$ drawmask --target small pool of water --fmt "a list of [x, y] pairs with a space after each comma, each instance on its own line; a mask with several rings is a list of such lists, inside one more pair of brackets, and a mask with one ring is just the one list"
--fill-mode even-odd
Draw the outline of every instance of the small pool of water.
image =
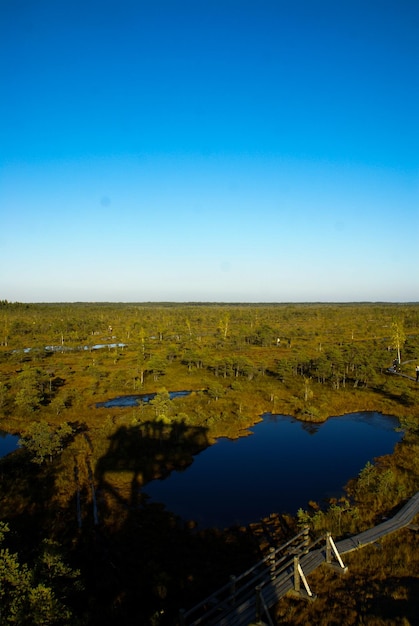
[[[141, 402], [146, 403], [150, 402], [157, 394], [155, 393], [151, 393], [149, 394], [136, 394], [120, 396], [110, 399], [104, 402], [96, 403], [96, 408], [126, 407], [131, 407], [138, 406]], [[189, 395], [193, 392], [183, 390], [185, 391], [173, 391], [169, 392], [170, 399]]]
[[151, 501], [162, 502], [171, 511], [185, 519], [196, 520], [201, 527], [223, 527], [255, 521], [274, 512], [295, 514], [300, 507], [306, 509], [310, 500], [322, 503], [326, 498], [344, 496], [343, 488], [350, 478], [356, 477], [368, 461], [373, 462], [375, 457], [392, 453], [397, 442], [401, 440], [403, 433], [395, 431], [400, 426], [397, 418], [372, 412], [330, 418], [322, 424], [305, 423], [288, 416], [265, 414], [263, 421], [251, 428], [252, 435], [235, 440], [221, 439], [195, 457], [193, 463], [185, 471], [173, 471], [165, 480], [155, 480], [144, 487], [144, 492], [150, 496]]
[[19, 436], [9, 434], [4, 432], [5, 431], [0, 431], [0, 458], [3, 457], [17, 449], [18, 445]]

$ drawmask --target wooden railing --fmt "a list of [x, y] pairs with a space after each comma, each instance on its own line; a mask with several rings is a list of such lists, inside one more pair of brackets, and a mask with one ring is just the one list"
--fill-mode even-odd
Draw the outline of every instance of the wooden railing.
[[340, 553], [344, 554], [363, 547], [377, 541], [383, 536], [388, 535], [409, 525], [413, 519], [419, 512], [419, 492], [417, 492], [395, 515], [374, 527], [367, 530], [355, 536], [340, 541], [337, 546]]
[[376, 541], [383, 536], [410, 525], [415, 515], [419, 513], [419, 491], [391, 518], [364, 532], [335, 544], [329, 532], [311, 543], [307, 527], [287, 542], [277, 548], [271, 548], [269, 554], [255, 565], [237, 577], [231, 576], [229, 582], [189, 610], [180, 612], [179, 621], [180, 626], [247, 626], [251, 623], [263, 619], [272, 625], [268, 610], [289, 591], [313, 597], [306, 577], [322, 563], [334, 564], [342, 572], [346, 571], [341, 555], [363, 547]]
[[268, 581], [272, 581], [285, 574], [288, 576], [287, 571], [294, 562], [294, 557], [307, 553], [309, 549], [310, 540], [307, 526], [302, 531], [278, 548], [271, 548], [268, 555], [252, 567], [237, 577], [231, 576], [229, 582], [188, 611], [180, 611], [180, 626], [218, 625], [240, 623], [233, 620], [233, 616], [228, 618], [229, 614], [236, 611], [238, 607], [242, 607], [249, 602], [253, 604], [259, 602], [263, 605], [264, 599], [261, 591]]

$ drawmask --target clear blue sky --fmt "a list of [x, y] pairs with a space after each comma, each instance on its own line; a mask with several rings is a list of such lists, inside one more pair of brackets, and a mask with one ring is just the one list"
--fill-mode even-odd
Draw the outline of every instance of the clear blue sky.
[[15, 301], [337, 301], [419, 301], [419, 1], [410, 0], [0, 0], [0, 299]]

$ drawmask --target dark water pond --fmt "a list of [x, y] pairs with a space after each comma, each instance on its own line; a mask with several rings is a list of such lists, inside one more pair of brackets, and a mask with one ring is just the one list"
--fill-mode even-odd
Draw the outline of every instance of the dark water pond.
[[[126, 395], [113, 398], [104, 402], [96, 403], [96, 408], [127, 407], [131, 407], [138, 406], [142, 402], [146, 403], [151, 401], [157, 394], [155, 393], [150, 393], [148, 394], [140, 394]], [[193, 392], [184, 390], [186, 391], [172, 391], [168, 393], [171, 400], [178, 397], [190, 395]]]
[[368, 461], [373, 462], [375, 457], [391, 453], [404, 434], [395, 430], [400, 426], [396, 418], [373, 412], [365, 412], [330, 418], [324, 423], [315, 425], [301, 422], [289, 416], [265, 414], [263, 421], [252, 428], [252, 435], [235, 440], [222, 439], [196, 456], [192, 465], [183, 471], [174, 471], [167, 479], [152, 481], [143, 489], [150, 497], [150, 501], [161, 502], [171, 511], [186, 519], [194, 520], [202, 527], [216, 526], [221, 528], [236, 524], [248, 524], [274, 512], [295, 514], [300, 507], [307, 508], [309, 500], [321, 502], [328, 498], [344, 495], [343, 488], [349, 479], [356, 476]]
[[19, 436], [11, 435], [0, 430], [0, 458], [10, 453], [17, 449], [17, 443], [18, 445]]

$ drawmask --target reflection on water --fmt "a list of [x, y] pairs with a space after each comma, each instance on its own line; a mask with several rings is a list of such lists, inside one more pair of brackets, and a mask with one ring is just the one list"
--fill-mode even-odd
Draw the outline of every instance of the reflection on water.
[[395, 445], [402, 437], [402, 433], [396, 431], [400, 424], [396, 418], [368, 412], [330, 418], [323, 424], [308, 424], [287, 416], [266, 414], [262, 422], [251, 428], [253, 435], [235, 440], [222, 439], [196, 456], [192, 465], [183, 472], [173, 472], [168, 478], [151, 482], [143, 489], [153, 501], [163, 502], [169, 510], [187, 519], [196, 520], [200, 525], [225, 527], [237, 523], [243, 524], [260, 519], [272, 512], [295, 514], [300, 507], [306, 508], [310, 500], [321, 501], [327, 498], [343, 495], [343, 487], [351, 477], [356, 476], [366, 463], [381, 455], [392, 453]]
[[[206, 444], [194, 442], [186, 463], [178, 446], [180, 439], [179, 427], [171, 432], [169, 426], [164, 426], [166, 430], [154, 438], [140, 425], [135, 432], [137, 438], [131, 441], [132, 429], [127, 434], [128, 438], [119, 433], [118, 445], [113, 441], [112, 454], [108, 454], [97, 471], [102, 483], [114, 472], [131, 470], [147, 479], [155, 472], [156, 460], [165, 459], [165, 467], [179, 467], [178, 458], [183, 458], [183, 471], [173, 471], [165, 480], [153, 480], [142, 489], [154, 501], [164, 503], [168, 509], [186, 519], [196, 520], [202, 526], [214, 526], [223, 527], [255, 521], [273, 512], [286, 512], [295, 514], [300, 507], [306, 508], [310, 500], [318, 501], [342, 495], [344, 486], [351, 477], [355, 477], [368, 461], [373, 462], [375, 457], [391, 453], [404, 434], [395, 430], [399, 427], [398, 419], [373, 412], [331, 418], [322, 424], [305, 423], [288, 416], [265, 414], [263, 421], [251, 428], [252, 435], [235, 440], [220, 439], [213, 445], [196, 454]], [[0, 457], [17, 449], [18, 437], [0, 431]], [[153, 472], [144, 472], [144, 461], [148, 454]], [[152, 445], [155, 438], [157, 442], [156, 451]], [[127, 467], [127, 459], [135, 465]], [[130, 396], [137, 402], [140, 396]], [[162, 474], [167, 473], [162, 464]], [[190, 394], [186, 391], [175, 394]], [[169, 451], [164, 450], [169, 442]]]

